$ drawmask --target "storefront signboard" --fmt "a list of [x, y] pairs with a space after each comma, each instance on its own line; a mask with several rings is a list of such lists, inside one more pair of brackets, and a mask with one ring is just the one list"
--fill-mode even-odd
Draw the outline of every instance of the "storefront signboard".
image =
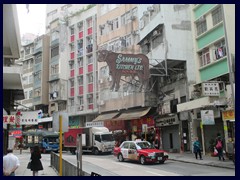
[[201, 113], [202, 125], [215, 125], [214, 117], [214, 113], [213, 110], [201, 110]]
[[226, 110], [228, 111], [223, 111], [222, 114], [222, 119], [223, 121], [230, 120], [235, 120], [235, 115], [233, 110]]
[[219, 84], [218, 82], [209, 82], [205, 83], [202, 83], [202, 90], [203, 96], [218, 96], [220, 95]]
[[179, 120], [177, 115], [173, 116], [167, 117], [161, 117], [157, 119], [156, 120], [156, 127], [161, 127], [166, 126], [175, 125], [179, 124]]

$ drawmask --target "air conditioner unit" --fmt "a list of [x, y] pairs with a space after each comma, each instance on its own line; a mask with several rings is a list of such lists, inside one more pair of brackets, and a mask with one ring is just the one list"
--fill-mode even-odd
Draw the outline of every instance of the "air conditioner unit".
[[146, 10], [150, 11], [154, 11], [154, 8], [151, 6], [150, 6], [146, 8], [148, 9]]
[[132, 15], [130, 18], [133, 22], [136, 18], [137, 17]]
[[85, 106], [79, 106], [78, 109], [79, 111], [83, 111], [84, 107]]
[[153, 30], [153, 36], [157, 36], [161, 35], [161, 32], [157, 31], [156, 29], [154, 32]]
[[104, 99], [103, 101], [102, 99], [100, 102], [100, 105], [104, 105], [105, 103]]
[[144, 11], [143, 14], [145, 16], [149, 16], [149, 15], [148, 11]]
[[107, 20], [107, 24], [112, 25], [113, 23], [113, 21]]

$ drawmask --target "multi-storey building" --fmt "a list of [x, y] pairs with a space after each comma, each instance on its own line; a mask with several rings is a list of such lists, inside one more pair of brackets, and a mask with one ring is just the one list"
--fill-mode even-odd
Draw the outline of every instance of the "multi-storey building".
[[[22, 81], [21, 77], [22, 75], [22, 68], [15, 64], [15, 60], [20, 59], [20, 46], [21, 46], [20, 42], [19, 21], [18, 23], [16, 4], [3, 4], [3, 115], [10, 115], [12, 111], [15, 111], [14, 106], [15, 100], [19, 100], [24, 99], [24, 95]], [[9, 131], [8, 133], [9, 127], [9, 123], [8, 125], [4, 123], [3, 126], [3, 153], [5, 154], [7, 153], [8, 143]]]
[[47, 30], [50, 34], [51, 38], [50, 42], [51, 46], [51, 55], [49, 63], [50, 70], [49, 77], [49, 86], [50, 100], [49, 107], [50, 113], [57, 111], [67, 111], [69, 116], [69, 123], [70, 127], [75, 127], [84, 126], [86, 121], [90, 121], [97, 115], [94, 115], [98, 112], [97, 105], [97, 67], [95, 50], [96, 52], [96, 8], [91, 5], [77, 4], [62, 4], [58, 5], [47, 5]]
[[189, 143], [189, 130], [188, 113], [177, 113], [177, 104], [183, 102], [187, 101], [188, 92], [187, 90], [188, 86], [196, 82], [195, 79], [195, 63], [192, 49], [193, 49], [191, 26], [191, 12], [190, 5], [168, 4], [145, 4], [143, 5], [138, 5], [139, 30], [140, 42], [138, 43], [141, 47], [142, 53], [146, 54], [149, 58], [150, 64], [150, 71], [152, 86], [152, 91], [157, 95], [155, 107], [158, 106], [157, 113], [158, 114], [155, 118], [155, 126], [159, 131], [160, 147], [169, 151], [189, 150], [191, 143]]
[[42, 110], [43, 114], [47, 115], [48, 114], [49, 96], [49, 87], [48, 83], [49, 75], [49, 36], [47, 35], [42, 35], [34, 40], [34, 49], [33, 56], [34, 54], [33, 73], [32, 71], [33, 77], [33, 92], [32, 90], [33, 105], [35, 108], [35, 110]]
[[[192, 111], [192, 120], [191, 125], [192, 137], [197, 136], [201, 139], [203, 146], [204, 152], [209, 150], [209, 147], [213, 144], [209, 143], [214, 141], [219, 132], [223, 138], [225, 134], [226, 144], [231, 148], [231, 142], [235, 137], [234, 124], [233, 119], [235, 119], [234, 114], [234, 92], [234, 79], [233, 68], [235, 52], [235, 5], [215, 4], [197, 4], [192, 6], [192, 27], [193, 35], [196, 69], [196, 84], [190, 93], [192, 96], [192, 101], [181, 104], [178, 105], [178, 112], [185, 111]], [[210, 123], [201, 125], [199, 120], [203, 119], [203, 112], [207, 113], [213, 112]], [[230, 119], [225, 117], [226, 112], [228, 114], [232, 114]], [[229, 111], [225, 111], [227, 107], [231, 107]]]
[[[128, 134], [130, 139], [132, 133], [137, 133], [141, 136], [142, 128], [142, 124], [147, 124], [149, 128], [154, 126], [154, 122], [152, 114], [154, 105], [156, 102], [156, 96], [144, 87], [140, 93], [139, 88], [139, 79], [129, 74], [127, 77], [122, 76], [120, 82], [120, 88], [111, 90], [110, 89], [111, 84], [114, 82], [111, 75], [112, 73], [106, 62], [101, 62], [98, 67], [99, 71], [99, 111], [100, 115], [93, 121], [103, 121], [105, 126], [112, 130], [125, 130]], [[138, 8], [136, 4], [99, 4], [97, 12], [98, 22], [98, 44], [99, 50], [106, 50], [124, 54], [129, 54], [131, 55], [140, 53], [140, 49], [138, 44], [139, 40], [139, 31]], [[113, 58], [112, 61], [116, 61]], [[147, 66], [143, 68], [148, 68]]]
[[33, 57], [34, 49], [34, 43], [33, 41], [29, 43], [22, 46], [21, 55], [20, 61], [22, 62], [23, 73], [22, 78], [23, 85], [25, 97], [25, 99], [20, 102], [19, 103], [23, 106], [19, 106], [19, 109], [24, 110], [34, 109], [33, 104], [33, 73], [34, 55]]

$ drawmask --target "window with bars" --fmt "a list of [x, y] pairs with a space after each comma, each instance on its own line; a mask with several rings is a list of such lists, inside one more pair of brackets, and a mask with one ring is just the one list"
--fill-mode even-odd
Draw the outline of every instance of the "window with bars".
[[201, 35], [202, 34], [207, 31], [207, 26], [206, 19], [202, 20], [196, 24], [197, 32], [197, 36]]
[[81, 97], [83, 96], [79, 97], [79, 104], [82, 105], [83, 105], [84, 101], [83, 103], [83, 97]]
[[55, 56], [59, 55], [59, 46], [52, 48], [51, 51], [51, 58], [55, 57]]
[[212, 16], [213, 26], [217, 24], [223, 20], [222, 17], [222, 10], [220, 5], [218, 8], [213, 11], [212, 12]]
[[56, 65], [51, 65], [51, 75], [54, 74], [58, 74], [59, 72], [59, 64], [54, 64]]
[[70, 32], [71, 30], [71, 35], [74, 35], [74, 27], [71, 27]]
[[88, 79], [88, 83], [92, 83], [93, 81], [93, 73], [90, 73], [87, 75]]
[[74, 98], [70, 98], [72, 99], [69, 99], [70, 106], [74, 106]]
[[209, 64], [210, 64], [210, 56], [209, 49], [205, 49], [207, 50], [203, 50], [203, 51], [199, 53], [200, 61], [200, 65], [201, 67], [206, 65]]

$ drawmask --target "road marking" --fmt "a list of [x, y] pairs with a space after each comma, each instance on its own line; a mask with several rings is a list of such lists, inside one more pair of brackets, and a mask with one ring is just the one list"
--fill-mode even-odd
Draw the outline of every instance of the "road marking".
[[117, 162], [113, 162], [113, 163], [124, 166], [129, 168], [133, 168], [133, 167], [128, 165]]
[[157, 173], [150, 171], [146, 171], [146, 172], [157, 175], [161, 176], [165, 176], [165, 175]]
[[[165, 171], [162, 171], [162, 174], [160, 174], [155, 172], [149, 171], [145, 171], [149, 173], [150, 173], [161, 176], [182, 176], [179, 174]], [[159, 171], [159, 170], [158, 169], [158, 171]]]

